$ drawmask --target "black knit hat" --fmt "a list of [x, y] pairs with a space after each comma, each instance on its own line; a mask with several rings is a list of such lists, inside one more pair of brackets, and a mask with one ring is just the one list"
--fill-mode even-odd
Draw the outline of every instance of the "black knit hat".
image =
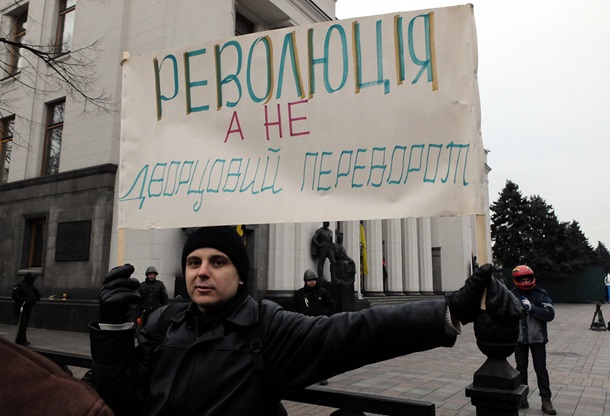
[[234, 227], [226, 226], [210, 226], [196, 229], [187, 239], [184, 245], [182, 253], [182, 267], [184, 275], [186, 265], [186, 260], [189, 254], [200, 248], [213, 248], [218, 250], [227, 255], [236, 268], [241, 281], [246, 284], [248, 280], [249, 260], [245, 246], [242, 239], [239, 235]]

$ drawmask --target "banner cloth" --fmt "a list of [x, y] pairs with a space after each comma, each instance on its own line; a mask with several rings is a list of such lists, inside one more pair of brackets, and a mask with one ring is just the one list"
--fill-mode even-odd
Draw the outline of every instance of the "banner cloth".
[[124, 61], [118, 203], [120, 228], [169, 228], [221, 224], [246, 224], [373, 219], [480, 214], [484, 213], [484, 172], [485, 156], [480, 129], [480, 105], [478, 92], [476, 32], [472, 5], [356, 18], [274, 30], [130, 57]]

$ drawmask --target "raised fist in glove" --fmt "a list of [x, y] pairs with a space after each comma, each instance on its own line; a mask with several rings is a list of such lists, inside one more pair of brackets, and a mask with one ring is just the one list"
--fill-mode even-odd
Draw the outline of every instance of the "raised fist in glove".
[[489, 264], [484, 264], [476, 270], [465, 282], [464, 286], [456, 292], [447, 295], [447, 302], [452, 316], [458, 319], [463, 325], [474, 321], [480, 309], [482, 295], [492, 279], [493, 267]]
[[493, 267], [489, 264], [485, 264], [477, 269], [465, 282], [465, 285], [458, 291], [447, 295], [447, 302], [452, 316], [458, 319], [463, 325], [474, 321], [481, 308], [481, 301], [487, 287], [485, 302], [486, 309], [493, 317], [501, 319], [519, 319], [524, 313], [524, 307], [518, 299], [501, 283], [492, 277]]
[[99, 297], [100, 307], [100, 322], [111, 324], [122, 324], [130, 321], [129, 317], [130, 305], [141, 302], [141, 296], [137, 291], [140, 284], [136, 279], [130, 277], [135, 270], [133, 266], [128, 264], [111, 269], [105, 277]]
[[518, 320], [527, 313], [524, 305], [519, 300], [506, 286], [494, 278], [492, 278], [489, 285], [485, 303], [487, 312], [490, 313], [493, 318], [498, 320], [511, 319]]

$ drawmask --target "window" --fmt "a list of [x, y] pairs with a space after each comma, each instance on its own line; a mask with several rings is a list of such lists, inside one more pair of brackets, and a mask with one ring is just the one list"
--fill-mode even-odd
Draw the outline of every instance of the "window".
[[[9, 41], [15, 44], [21, 44], [26, 33], [27, 13], [27, 8], [22, 8], [17, 9], [11, 13], [7, 14], [9, 21], [8, 35], [7, 37]], [[13, 76], [20, 72], [23, 63], [23, 59], [21, 55], [21, 48], [17, 45], [9, 45], [7, 48], [8, 57], [7, 55], [5, 74], [9, 76]]]
[[0, 119], [0, 184], [7, 183], [10, 166], [13, 143], [14, 127], [14, 116], [11, 116]]
[[25, 225], [23, 257], [22, 264], [23, 268], [30, 269], [42, 268], [44, 255], [46, 224], [46, 218], [42, 217], [36, 218], [27, 218]]
[[73, 35], [76, 2], [77, 0], [61, 0], [59, 10], [57, 29], [56, 42], [57, 54], [63, 54], [68, 53], [71, 51]]
[[247, 34], [254, 33], [255, 29], [255, 24], [238, 12], [236, 12], [235, 21], [235, 32], [236, 36], [244, 35]]
[[41, 175], [49, 175], [59, 173], [59, 168], [62, 136], [63, 128], [65, 105], [65, 100], [61, 100], [47, 105], [47, 119], [45, 131], [44, 151], [42, 165]]

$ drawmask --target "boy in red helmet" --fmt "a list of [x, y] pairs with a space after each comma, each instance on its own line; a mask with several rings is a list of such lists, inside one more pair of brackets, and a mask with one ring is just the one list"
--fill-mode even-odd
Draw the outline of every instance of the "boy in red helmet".
[[[521, 375], [522, 384], [528, 385], [528, 355], [531, 350], [534, 368], [536, 373], [539, 392], [542, 399], [542, 412], [552, 415], [557, 415], [552, 403], [549, 376], [546, 366], [546, 345], [548, 341], [547, 322], [553, 321], [555, 314], [552, 301], [547, 292], [543, 289], [536, 286], [536, 281], [533, 270], [528, 265], [519, 265], [513, 269], [512, 274], [515, 287], [512, 291], [527, 309], [528, 313], [521, 320], [519, 337], [515, 353], [515, 357], [517, 368]], [[529, 404], [526, 398], [521, 404], [521, 408], [528, 408]]]

